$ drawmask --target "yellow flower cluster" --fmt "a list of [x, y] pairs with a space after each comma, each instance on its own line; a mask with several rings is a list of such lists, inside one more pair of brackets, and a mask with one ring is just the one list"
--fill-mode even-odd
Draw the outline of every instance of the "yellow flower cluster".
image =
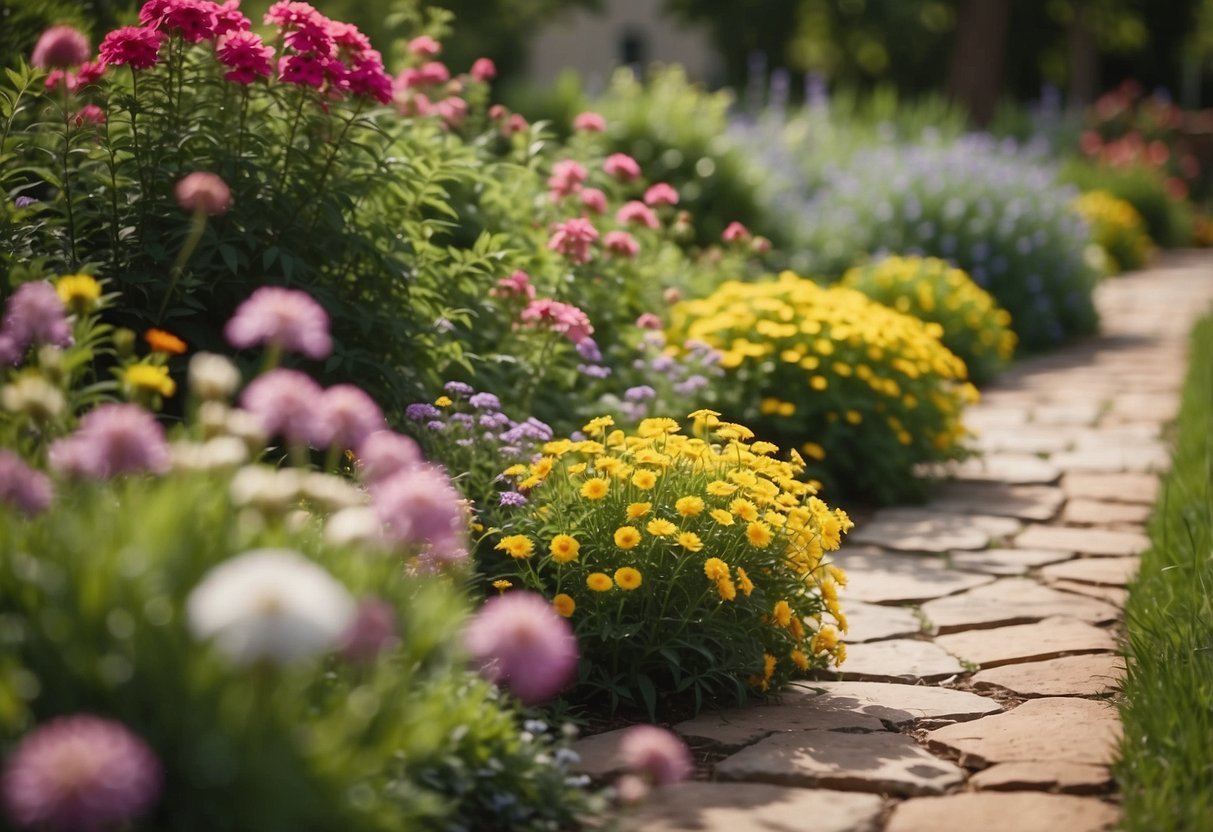
[[999, 306], [992, 296], [976, 284], [967, 273], [938, 258], [904, 257], [892, 256], [870, 265], [853, 268], [844, 277], [840, 285], [858, 290], [873, 299], [900, 312], [937, 325], [943, 344], [966, 363], [970, 379], [978, 383], [989, 380], [1001, 370], [1012, 357], [1017, 339], [1011, 328], [1011, 315]]
[[1091, 227], [1096, 244], [1101, 248], [1107, 261], [1107, 271], [1112, 274], [1141, 267], [1146, 263], [1153, 249], [1153, 243], [1148, 234], [1144, 220], [1132, 204], [1115, 196], [1107, 191], [1097, 190], [1084, 193], [1074, 199], [1072, 206], [1087, 222]]

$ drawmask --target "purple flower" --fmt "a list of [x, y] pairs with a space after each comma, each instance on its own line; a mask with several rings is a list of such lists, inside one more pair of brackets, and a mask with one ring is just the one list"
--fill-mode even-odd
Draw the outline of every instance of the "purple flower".
[[327, 358], [332, 349], [328, 314], [317, 302], [304, 292], [277, 287], [264, 287], [257, 290], [239, 306], [225, 327], [225, 335], [232, 345], [241, 349], [260, 344], [270, 344], [291, 352], [297, 352], [317, 360]]
[[3, 333], [10, 342], [9, 350], [15, 350], [19, 357], [30, 344], [51, 344], [62, 347], [70, 346], [73, 341], [71, 327], [66, 318], [66, 310], [54, 287], [45, 282], [37, 281], [23, 284], [18, 287], [8, 302], [3, 322]]
[[597, 365], [580, 364], [576, 367], [578, 372], [588, 377], [600, 379], [609, 377], [612, 372], [609, 367]]
[[357, 453], [361, 478], [369, 484], [378, 483], [401, 472], [412, 470], [422, 463], [422, 454], [416, 442], [409, 437], [387, 430], [381, 430], [369, 435], [357, 448]]
[[15, 507], [26, 515], [34, 515], [47, 509], [53, 498], [53, 492], [50, 480], [44, 474], [29, 467], [21, 457], [11, 451], [0, 449], [0, 503], [6, 503]]
[[575, 669], [578, 657], [577, 642], [567, 621], [560, 617], [545, 598], [533, 592], [515, 591], [489, 599], [476, 614], [465, 631], [465, 645], [479, 665], [482, 674], [491, 681], [504, 684], [526, 705], [546, 700], [560, 691], [570, 679]]
[[346, 659], [355, 662], [369, 662], [381, 653], [391, 648], [399, 641], [397, 620], [394, 608], [385, 600], [373, 596], [359, 601], [353, 621], [341, 640], [339, 650]]
[[386, 421], [380, 408], [368, 394], [355, 385], [339, 384], [325, 390], [320, 402], [316, 431], [313, 438], [320, 447], [335, 446], [345, 449], [357, 447], [368, 437], [386, 427]]
[[260, 419], [267, 434], [284, 436], [292, 444], [308, 444], [318, 433], [322, 439], [325, 432], [315, 413], [315, 405], [321, 398], [324, 392], [308, 375], [292, 369], [275, 369], [256, 378], [241, 392], [240, 401], [242, 407]]
[[394, 540], [405, 544], [428, 545], [442, 552], [465, 551], [464, 535], [465, 513], [460, 496], [451, 485], [448, 477], [441, 471], [431, 466], [421, 465], [376, 483], [371, 492], [374, 507], [389, 536]]
[[72, 435], [55, 441], [50, 448], [50, 462], [52, 467], [66, 474], [98, 479], [109, 479], [121, 474], [148, 472], [159, 474], [167, 471], [170, 465], [170, 452], [163, 428], [149, 412], [134, 404], [104, 404], [87, 413], [82, 419], [78, 430]]
[[520, 507], [528, 504], [528, 499], [521, 493], [514, 491], [508, 491], [501, 494], [499, 500], [499, 505], [506, 507]]
[[708, 384], [708, 380], [705, 376], [698, 374], [694, 374], [689, 376], [684, 380], [673, 385], [674, 391], [680, 395], [690, 395], [702, 388]]
[[595, 363], [602, 361], [602, 355], [595, 341], [591, 338], [586, 337], [576, 344], [576, 350], [584, 360]]
[[554, 434], [550, 426], [533, 417], [529, 417], [526, 421], [518, 424], [502, 434], [501, 439], [505, 442], [511, 444], [519, 443], [525, 440], [544, 442], [551, 440]]
[[664, 355], [658, 355], [650, 363], [652, 370], [659, 373], [666, 374], [676, 367], [676, 360], [670, 356]]
[[511, 424], [511, 420], [504, 413], [498, 412], [489, 412], [481, 415], [478, 420], [481, 427], [492, 429], [500, 429], [505, 428]]
[[443, 431], [447, 424], [439, 420], [432, 420], [426, 424], [427, 429], [434, 431]]
[[35, 198], [27, 196], [17, 196], [14, 201], [14, 206], [19, 209], [28, 207], [39, 202], [39, 200]]
[[8, 816], [17, 826], [51, 830], [102, 830], [124, 826], [151, 808], [160, 790], [161, 768], [149, 746], [120, 723], [88, 715], [74, 715], [57, 718], [34, 729], [25, 737], [7, 763], [0, 784], [0, 791]]
[[441, 411], [433, 405], [428, 403], [415, 403], [407, 406], [405, 412], [405, 417], [411, 421], [420, 421], [428, 419], [434, 419], [441, 416]]
[[633, 402], [640, 402], [652, 399], [656, 397], [656, 391], [651, 386], [645, 385], [632, 387], [627, 389], [624, 394], [625, 400]]
[[470, 396], [474, 393], [474, 389], [469, 385], [465, 383], [457, 381], [449, 381], [444, 386], [444, 391], [453, 396], [461, 395], [462, 396]]
[[486, 410], [499, 410], [501, 406], [500, 400], [493, 394], [484, 392], [474, 394], [470, 397], [469, 402], [474, 408]]
[[637, 725], [628, 729], [620, 742], [619, 755], [626, 767], [634, 773], [645, 775], [658, 785], [672, 784], [686, 779], [693, 770], [692, 758], [688, 749], [682, 740], [668, 730], [652, 725]]
[[452, 413], [450, 417], [450, 421], [465, 428], [470, 428], [474, 426], [475, 422], [474, 418], [471, 414], [463, 413]]

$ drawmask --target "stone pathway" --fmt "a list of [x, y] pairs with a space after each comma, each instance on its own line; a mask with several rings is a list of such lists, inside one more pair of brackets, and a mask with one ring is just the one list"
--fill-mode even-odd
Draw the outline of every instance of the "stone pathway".
[[[989, 832], [1094, 832], [1112, 827], [1120, 816], [1110, 768], [1121, 731], [1114, 701], [1123, 667], [1118, 651], [1120, 609], [1147, 539], [1142, 531], [1169, 459], [1164, 426], [1177, 415], [1190, 328], [1213, 299], [1213, 257], [1189, 252], [1166, 259], [1154, 270], [1108, 280], [1097, 291], [1103, 335], [1059, 352], [1022, 362], [986, 391], [967, 417], [982, 456], [948, 470], [950, 480], [927, 506], [885, 509], [860, 518], [838, 558], [851, 578], [843, 603], [852, 624], [843, 672], [796, 685], [773, 701], [738, 710], [710, 712], [674, 727], [701, 756], [716, 761], [703, 776], [714, 780], [663, 788], [626, 824], [636, 830], [907, 832], [967, 829]], [[606, 777], [616, 768], [617, 731], [583, 740], [579, 747], [585, 772]]]

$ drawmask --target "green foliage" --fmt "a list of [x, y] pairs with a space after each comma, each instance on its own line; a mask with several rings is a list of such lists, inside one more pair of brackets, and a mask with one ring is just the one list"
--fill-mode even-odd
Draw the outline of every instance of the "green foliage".
[[71, 25], [90, 36], [94, 46], [106, 32], [123, 21], [134, 16], [135, 3], [130, 0], [10, 0], [0, 0], [0, 52], [6, 64], [20, 57], [28, 58], [40, 35], [51, 26], [61, 24]]
[[1143, 219], [1150, 238], [1164, 248], [1178, 247], [1190, 244], [1193, 232], [1194, 219], [1191, 207], [1186, 201], [1171, 194], [1167, 189], [1165, 177], [1158, 170], [1142, 165], [1115, 167], [1076, 159], [1063, 164], [1060, 175], [1062, 180], [1076, 185], [1085, 191], [1102, 190], [1129, 203]]

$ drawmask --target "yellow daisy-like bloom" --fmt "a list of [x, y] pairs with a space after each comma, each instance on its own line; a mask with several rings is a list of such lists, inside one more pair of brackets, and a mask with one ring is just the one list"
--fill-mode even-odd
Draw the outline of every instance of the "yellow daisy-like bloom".
[[552, 604], [557, 613], [564, 618], [570, 618], [576, 610], [576, 603], [572, 597], [564, 593], [559, 593], [553, 597]]
[[835, 564], [831, 563], [826, 565], [826, 569], [829, 574], [839, 586], [846, 587], [848, 582], [847, 576], [845, 572]]
[[[730, 574], [730, 569], [727, 563], [721, 559], [716, 557], [711, 557], [706, 560], [703, 567], [705, 575], [709, 580], [717, 581], [729, 578]], [[741, 571], [739, 568], [739, 575]]]
[[791, 652], [790, 657], [791, 660], [796, 667], [802, 671], [807, 671], [809, 668], [809, 663], [807, 655], [802, 650], [796, 649]]
[[635, 472], [631, 480], [632, 484], [642, 490], [649, 490], [655, 487], [658, 478], [656, 472], [646, 469], [642, 469]]
[[834, 652], [835, 659], [834, 663], [835, 667], [841, 666], [846, 660], [847, 655], [846, 646], [844, 643], [838, 643]]
[[743, 567], [738, 567], [736, 571], [738, 585], [744, 595], [748, 597], [752, 593], [754, 586]]
[[63, 304], [77, 312], [87, 312], [95, 306], [101, 295], [101, 285], [93, 276], [82, 274], [74, 274], [60, 277], [55, 281], [55, 290]]
[[743, 520], [750, 522], [757, 520], [759, 516], [757, 506], [752, 502], [744, 498], [739, 498], [732, 501], [729, 506], [731, 513]]
[[642, 420], [638, 426], [637, 433], [641, 438], [653, 438], [658, 436], [678, 433], [682, 428], [676, 420], [664, 417], [656, 417]]
[[186, 343], [179, 337], [165, 330], [156, 328], [150, 328], [144, 332], [144, 339], [152, 351], [169, 354], [184, 354], [188, 348]]
[[702, 550], [704, 545], [698, 535], [693, 532], [682, 532], [678, 537], [678, 543], [684, 548], [691, 552], [698, 552]]
[[585, 473], [588, 467], [588, 463], [579, 463], [569, 466], [567, 470], [570, 475], [575, 476], [579, 476]]
[[528, 472], [528, 466], [521, 464], [515, 464], [506, 469], [503, 473], [504, 476], [511, 477], [517, 477]]
[[554, 464], [554, 459], [546, 455], [533, 463], [530, 468], [532, 475], [541, 479], [546, 478], [550, 473]]
[[140, 364], [135, 364], [126, 368], [123, 375], [124, 383], [134, 390], [141, 390], [153, 392], [165, 397], [170, 397], [176, 392], [176, 382], [169, 376], [168, 367]]
[[787, 628], [791, 622], [793, 613], [791, 608], [786, 600], [780, 600], [774, 605], [773, 612], [774, 619], [777, 625], [782, 628]]
[[718, 593], [722, 600], [727, 601], [731, 601], [735, 600], [737, 592], [734, 582], [727, 577], [716, 582], [716, 586]]
[[678, 499], [675, 504], [675, 508], [683, 517], [694, 517], [701, 513], [704, 509], [705, 505], [703, 499], [697, 496], [685, 496]]
[[614, 543], [620, 548], [626, 550], [630, 550], [639, 544], [641, 540], [641, 534], [639, 530], [632, 526], [620, 526], [614, 533]]
[[648, 514], [652, 507], [652, 502], [636, 502], [628, 505], [626, 511], [627, 519], [638, 519]]
[[579, 552], [580, 544], [575, 538], [567, 534], [558, 534], [551, 540], [549, 550], [553, 560], [557, 563], [567, 563], [577, 559]]
[[723, 480], [714, 480], [706, 485], [706, 491], [709, 495], [721, 497], [732, 495], [738, 487]]
[[751, 545], [757, 548], [764, 548], [770, 544], [773, 538], [771, 530], [765, 523], [759, 522], [751, 522], [748, 526], [746, 532], [747, 539]]
[[533, 554], [534, 548], [533, 542], [526, 535], [509, 535], [502, 538], [494, 548], [496, 550], [504, 551], [513, 558], [518, 559], [524, 559], [529, 557]]
[[589, 500], [601, 500], [606, 496], [609, 490], [609, 484], [608, 480], [596, 477], [596, 478], [587, 479], [580, 488], [580, 492], [581, 496]]
[[610, 576], [601, 572], [595, 572], [587, 576], [586, 583], [588, 588], [596, 592], [606, 592], [613, 588], [614, 584]]
[[802, 447], [805, 453], [811, 458], [818, 461], [824, 460], [826, 455], [823, 447], [817, 443], [811, 442], [806, 442]]
[[492, 582], [492, 586], [500, 592], [503, 592], [513, 586], [511, 581], [503, 579], [499, 579]]
[[593, 419], [582, 427], [582, 431], [586, 434], [591, 436], [596, 434], [605, 432], [606, 428], [614, 426], [614, 422], [612, 416], [601, 416]]
[[647, 524], [646, 529], [649, 533], [655, 536], [665, 536], [673, 534], [678, 530], [675, 524], [668, 520], [657, 518], [652, 520]]
[[764, 678], [768, 680], [772, 677], [777, 666], [777, 660], [775, 656], [765, 653], [764, 654]]
[[723, 509], [713, 509], [709, 512], [709, 516], [720, 525], [729, 526], [734, 525], [735, 519], [731, 513]]
[[817, 655], [833, 651], [838, 645], [838, 632], [836, 628], [831, 625], [824, 625], [817, 631], [812, 640], [810, 646], [811, 651]]
[[636, 569], [632, 567], [622, 567], [615, 571], [614, 577], [615, 583], [622, 589], [626, 591], [631, 591], [636, 589], [642, 584], [643, 580], [641, 573]]
[[451, 406], [453, 403], [451, 399], [444, 395], [437, 398], [434, 402], [435, 406], [443, 408]]

